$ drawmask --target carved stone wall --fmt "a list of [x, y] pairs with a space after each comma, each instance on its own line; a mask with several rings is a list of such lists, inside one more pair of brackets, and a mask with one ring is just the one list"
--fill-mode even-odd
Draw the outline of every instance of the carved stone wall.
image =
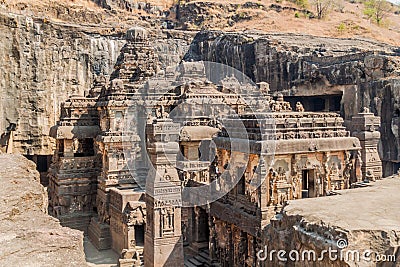
[[27, 155], [51, 155], [54, 151], [54, 142], [49, 136], [50, 129], [58, 121], [60, 114], [60, 104], [73, 95], [83, 95], [91, 86], [95, 74], [110, 74], [118, 55], [119, 50], [123, 43], [121, 39], [108, 36], [93, 35], [85, 33], [82, 29], [47, 23], [28, 17], [20, 15], [6, 15], [2, 12], [0, 26], [2, 39], [0, 53], [2, 70], [1, 76], [0, 93], [8, 97], [0, 100], [0, 132], [3, 133], [10, 123], [16, 123], [16, 130], [14, 134], [15, 151]]

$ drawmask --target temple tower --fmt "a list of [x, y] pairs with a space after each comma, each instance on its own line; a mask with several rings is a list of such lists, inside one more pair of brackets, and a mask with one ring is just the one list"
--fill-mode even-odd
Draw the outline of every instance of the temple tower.
[[149, 43], [147, 31], [143, 28], [135, 27], [128, 31], [126, 36], [127, 42], [122, 49], [115, 66], [115, 70], [111, 76], [110, 85], [100, 90], [100, 94], [96, 105], [99, 116], [99, 122], [102, 133], [96, 137], [97, 150], [102, 154], [102, 171], [98, 178], [98, 186], [96, 202], [98, 214], [97, 218], [93, 218], [89, 230], [89, 236], [95, 246], [99, 249], [106, 249], [111, 248], [121, 255], [120, 266], [129, 264], [133, 261], [139, 261], [137, 254], [142, 254], [143, 250], [144, 226], [145, 228], [144, 218], [138, 219], [134, 217], [145, 213], [143, 198], [144, 194], [145, 175], [143, 175], [144, 169], [141, 155], [145, 149], [139, 132], [144, 132], [143, 120], [138, 103], [141, 98], [141, 90], [147, 80], [154, 75], [157, 69], [157, 56]]

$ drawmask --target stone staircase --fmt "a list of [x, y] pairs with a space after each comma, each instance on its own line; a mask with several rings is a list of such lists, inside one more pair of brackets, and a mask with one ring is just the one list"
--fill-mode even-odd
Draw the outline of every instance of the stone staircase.
[[142, 267], [146, 266], [144, 264], [144, 252], [142, 248], [139, 252], [140, 254], [140, 266]]
[[184, 263], [184, 267], [211, 267], [209, 255], [209, 250], [207, 249], [201, 249], [198, 254], [194, 256], [191, 256], [187, 258], [185, 257]]

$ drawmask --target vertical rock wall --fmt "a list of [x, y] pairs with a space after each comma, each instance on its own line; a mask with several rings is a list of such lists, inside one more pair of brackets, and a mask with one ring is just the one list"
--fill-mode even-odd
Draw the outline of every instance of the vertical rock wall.
[[59, 117], [60, 104], [72, 94], [82, 94], [90, 88], [94, 74], [110, 74], [123, 41], [117, 38], [86, 33], [84, 29], [68, 25], [58, 25], [36, 20], [23, 16], [0, 14], [0, 36], [2, 41], [0, 45], [0, 94], [2, 98], [0, 102], [0, 130], [1, 134], [10, 123], [17, 124], [14, 140], [17, 151], [24, 154], [31, 154], [48, 155], [52, 154], [52, 142], [48, 136], [50, 127], [56, 124]]

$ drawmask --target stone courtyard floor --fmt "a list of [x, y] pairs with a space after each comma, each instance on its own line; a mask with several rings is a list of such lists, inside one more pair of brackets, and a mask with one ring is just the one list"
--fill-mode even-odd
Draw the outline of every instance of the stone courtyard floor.
[[118, 262], [118, 256], [114, 251], [110, 249], [111, 250], [98, 251], [92, 244], [86, 236], [84, 239], [84, 250], [88, 266], [93, 267], [116, 267]]

